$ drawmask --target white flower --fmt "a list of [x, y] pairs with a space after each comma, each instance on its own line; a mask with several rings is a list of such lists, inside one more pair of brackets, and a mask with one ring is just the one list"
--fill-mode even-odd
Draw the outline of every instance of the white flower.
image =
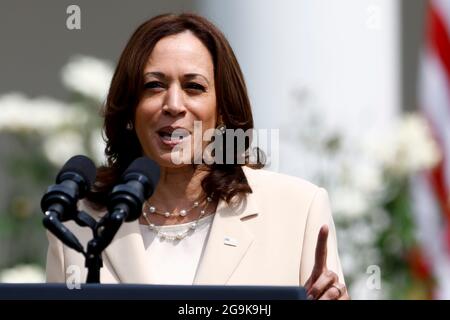
[[336, 215], [342, 215], [348, 217], [355, 218], [360, 217], [366, 214], [369, 207], [368, 202], [364, 194], [357, 189], [350, 188], [346, 186], [342, 186], [334, 189], [329, 190], [332, 207]]
[[78, 132], [71, 130], [65, 130], [67, 131], [58, 132], [54, 134], [49, 136], [45, 139], [43, 147], [45, 155], [49, 160], [51, 162], [57, 166], [61, 166], [71, 157], [75, 155], [82, 154], [86, 154], [85, 147], [84, 149], [82, 136]]
[[10, 93], [0, 97], [0, 130], [13, 131], [28, 131], [49, 132], [61, 127], [78, 123], [81, 125], [85, 123], [87, 119], [85, 112], [81, 109], [72, 107], [62, 102], [46, 97], [41, 97], [33, 99], [28, 98], [22, 94], [18, 93]]
[[402, 118], [396, 130], [386, 133], [383, 139], [379, 139], [378, 141], [374, 141], [368, 146], [374, 156], [382, 162], [389, 172], [401, 176], [414, 173], [422, 170], [431, 168], [440, 161], [441, 155], [436, 143], [432, 137], [429, 127], [424, 119], [417, 114], [410, 114]]
[[62, 78], [64, 85], [68, 88], [88, 97], [90, 97], [102, 103], [105, 100], [113, 74], [113, 68], [111, 63], [91, 57], [85, 56], [74, 56], [62, 70]]
[[3, 270], [0, 274], [0, 282], [7, 283], [45, 283], [45, 274], [44, 270], [40, 267], [35, 265], [19, 265], [10, 269]]
[[375, 164], [367, 160], [365, 161], [356, 162], [352, 171], [352, 180], [354, 183], [355, 187], [359, 189], [363, 192], [367, 194], [371, 194], [379, 192], [383, 187], [382, 169]]
[[439, 150], [432, 136], [425, 119], [416, 114], [410, 114], [404, 118], [401, 124], [399, 132], [399, 148], [397, 153], [401, 162], [399, 166], [403, 165], [403, 167], [407, 169], [408, 172], [415, 172], [419, 170], [430, 168], [437, 164], [441, 157]]

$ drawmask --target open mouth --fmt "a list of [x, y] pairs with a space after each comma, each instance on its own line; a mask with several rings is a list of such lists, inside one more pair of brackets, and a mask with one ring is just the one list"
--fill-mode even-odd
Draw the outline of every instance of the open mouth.
[[177, 144], [181, 142], [185, 139], [191, 134], [187, 129], [179, 127], [172, 127], [168, 126], [162, 128], [157, 131], [157, 133], [160, 137], [162, 142], [169, 145], [173, 145]]

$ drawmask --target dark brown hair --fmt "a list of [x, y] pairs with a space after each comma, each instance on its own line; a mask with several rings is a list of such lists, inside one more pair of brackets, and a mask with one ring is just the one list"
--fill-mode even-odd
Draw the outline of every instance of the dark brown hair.
[[[149, 56], [158, 41], [162, 38], [189, 30], [204, 44], [211, 54], [213, 61], [216, 92], [216, 103], [221, 121], [229, 129], [241, 129], [245, 130], [253, 128], [253, 118], [244, 78], [236, 58], [228, 42], [222, 33], [210, 22], [204, 18], [197, 15], [184, 13], [185, 14], [166, 14], [157, 16], [141, 24], [133, 34], [127, 44], [120, 58], [113, 77], [103, 112], [104, 120], [104, 137], [106, 141], [105, 153], [107, 158], [107, 163], [98, 170], [96, 182], [92, 191], [88, 196], [89, 201], [96, 209], [105, 207], [108, 195], [114, 185], [118, 183], [121, 175], [133, 160], [142, 155], [142, 149], [136, 134], [133, 130], [126, 130], [127, 122], [133, 121], [135, 110], [142, 96], [144, 89], [144, 83], [143, 72]], [[208, 172], [201, 184], [205, 194], [213, 193], [215, 200], [222, 199], [228, 202], [236, 195], [241, 195], [252, 192], [243, 172], [242, 164], [224, 164], [202, 165]], [[251, 166], [258, 168], [264, 166], [259, 159], [256, 165]]]

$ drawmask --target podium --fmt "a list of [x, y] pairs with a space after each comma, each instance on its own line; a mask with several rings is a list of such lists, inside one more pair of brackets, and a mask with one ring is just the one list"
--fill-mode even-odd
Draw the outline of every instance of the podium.
[[202, 285], [152, 285], [130, 284], [81, 284], [79, 289], [69, 289], [66, 284], [0, 284], [0, 300], [306, 300], [306, 292], [303, 287], [281, 286], [224, 286]]

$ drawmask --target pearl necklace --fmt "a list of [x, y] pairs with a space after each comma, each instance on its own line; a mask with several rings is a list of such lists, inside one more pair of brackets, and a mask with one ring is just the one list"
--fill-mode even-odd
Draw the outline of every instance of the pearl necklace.
[[[176, 217], [181, 216], [183, 217], [189, 214], [191, 211], [199, 206], [199, 202], [195, 201], [191, 207], [187, 209], [181, 209], [178, 213], [166, 211], [162, 211], [158, 210], [155, 206], [150, 205], [150, 204], [147, 200], [144, 205], [144, 213], [151, 214], [157, 214], [165, 216], [166, 218], [171, 217]], [[211, 196], [206, 197], [207, 202], [204, 209], [200, 211], [202, 213], [207, 206], [212, 200]]]
[[[149, 221], [148, 214], [161, 214], [161, 213], [157, 211], [155, 207], [146, 202], [146, 206], [145, 206], [143, 211], [143, 215], [148, 224], [149, 230], [156, 232], [156, 236], [164, 240], [178, 241], [184, 239], [188, 234], [193, 233], [196, 229], [198, 225], [199, 220], [205, 216], [208, 205], [212, 202], [212, 198], [208, 196], [205, 204], [202, 210], [200, 210], [200, 215], [196, 220], [191, 222], [187, 224], [187, 228], [175, 234], [169, 234], [171, 233], [161, 231], [161, 226], [157, 226]], [[163, 215], [166, 217], [175, 216], [185, 216], [189, 213], [195, 208], [199, 206], [198, 202], [196, 201], [191, 208], [187, 209], [180, 210], [179, 214], [167, 212], [167, 211], [162, 214]]]

